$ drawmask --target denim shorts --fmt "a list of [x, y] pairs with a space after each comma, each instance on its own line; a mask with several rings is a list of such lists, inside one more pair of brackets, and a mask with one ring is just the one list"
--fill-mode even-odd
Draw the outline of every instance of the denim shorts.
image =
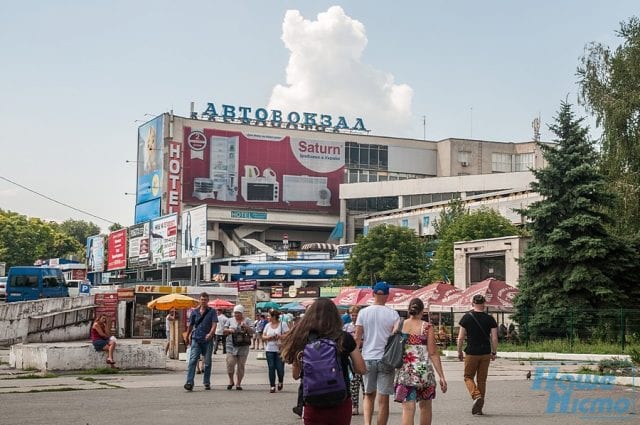
[[382, 363], [381, 360], [364, 360], [367, 368], [367, 373], [363, 375], [364, 390], [364, 394], [371, 394], [377, 391], [379, 394], [386, 395], [394, 395], [394, 385], [395, 369]]
[[92, 342], [95, 350], [99, 352], [99, 351], [103, 351], [104, 347], [110, 343], [109, 339], [98, 339]]

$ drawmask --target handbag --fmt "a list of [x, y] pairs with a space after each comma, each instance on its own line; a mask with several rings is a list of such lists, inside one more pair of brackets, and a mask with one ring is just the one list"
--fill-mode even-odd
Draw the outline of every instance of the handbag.
[[404, 351], [404, 339], [401, 333], [404, 319], [402, 320], [395, 332], [390, 335], [386, 344], [383, 356], [381, 362], [389, 367], [398, 368], [402, 367]]
[[[232, 338], [232, 345], [236, 347], [243, 346], [247, 346], [252, 344], [252, 335], [248, 332], [240, 332], [236, 331], [231, 334]], [[237, 331], [241, 328], [238, 326]]]

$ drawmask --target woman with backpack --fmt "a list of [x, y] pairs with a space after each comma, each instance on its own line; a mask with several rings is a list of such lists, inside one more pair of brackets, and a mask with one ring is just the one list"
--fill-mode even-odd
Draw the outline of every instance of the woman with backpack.
[[424, 309], [424, 303], [418, 298], [414, 298], [409, 302], [408, 312], [409, 318], [403, 321], [401, 331], [404, 338], [404, 354], [402, 367], [396, 370], [395, 379], [395, 394], [394, 401], [402, 403], [402, 425], [413, 425], [417, 403], [420, 411], [420, 425], [430, 425], [432, 420], [432, 401], [436, 395], [436, 381], [434, 367], [439, 377], [439, 383], [443, 393], [447, 392], [447, 383], [445, 379], [438, 349], [436, 344], [434, 330], [430, 323], [422, 320]]
[[302, 378], [304, 404], [303, 421], [305, 425], [347, 425], [351, 423], [352, 404], [350, 396], [348, 368], [350, 359], [355, 373], [363, 375], [366, 371], [365, 363], [353, 337], [342, 329], [343, 323], [335, 304], [329, 298], [320, 298], [308, 307], [303, 318], [282, 341], [282, 354], [284, 361], [292, 365], [292, 372], [294, 379]]

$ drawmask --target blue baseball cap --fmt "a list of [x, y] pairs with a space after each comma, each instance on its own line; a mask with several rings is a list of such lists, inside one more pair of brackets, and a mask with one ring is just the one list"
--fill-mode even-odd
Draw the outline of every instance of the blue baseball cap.
[[373, 293], [376, 294], [388, 295], [389, 293], [390, 288], [387, 282], [383, 281], [379, 281], [374, 285], [373, 289]]

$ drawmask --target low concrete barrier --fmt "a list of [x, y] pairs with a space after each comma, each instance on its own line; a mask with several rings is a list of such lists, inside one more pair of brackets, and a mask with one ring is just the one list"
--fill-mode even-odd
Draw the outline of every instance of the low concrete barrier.
[[[82, 342], [41, 343], [23, 344], [16, 344], [11, 346], [9, 358], [10, 366], [19, 369], [35, 369], [43, 371], [56, 370], [60, 371], [69, 370], [82, 370], [109, 367], [106, 363], [107, 352], [102, 351], [98, 353], [90, 342]], [[164, 348], [161, 344], [145, 344], [140, 341], [130, 341], [118, 340], [114, 356], [118, 369], [164, 369], [166, 365], [166, 358]]]

